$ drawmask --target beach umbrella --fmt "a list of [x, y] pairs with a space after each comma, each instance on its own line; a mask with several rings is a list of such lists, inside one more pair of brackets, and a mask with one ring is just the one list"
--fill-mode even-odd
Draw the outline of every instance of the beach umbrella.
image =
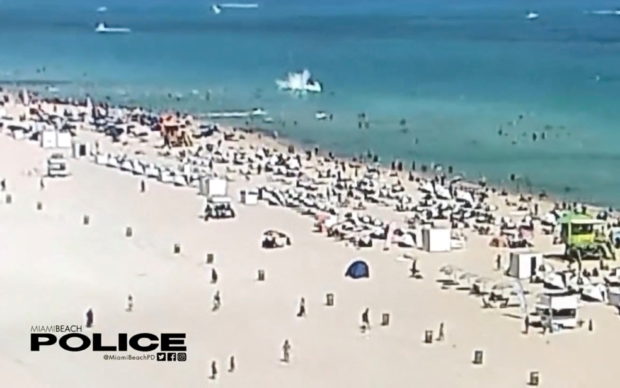
[[457, 278], [459, 282], [463, 282], [466, 283], [471, 286], [475, 281], [478, 277], [478, 275], [471, 273], [467, 272], [459, 273], [457, 271], [458, 275]]
[[490, 284], [494, 282], [496, 280], [486, 277], [477, 277], [474, 281], [473, 285], [477, 288], [478, 292], [482, 293], [487, 292], [488, 289]]
[[468, 272], [463, 272], [458, 276], [458, 280], [463, 280], [470, 281], [474, 279], [478, 278], [478, 275]]
[[541, 272], [548, 273], [555, 272], [555, 269], [553, 265], [549, 263], [545, 262], [543, 262], [543, 263], [539, 265], [538, 271]]
[[496, 283], [492, 286], [492, 290], [502, 292], [508, 289], [512, 290], [514, 286], [512, 281], [507, 281], [503, 280]]
[[496, 281], [497, 280], [487, 277], [478, 277], [475, 281], [476, 284], [487, 285], [488, 285]]
[[565, 289], [566, 285], [563, 277], [560, 273], [556, 272], [551, 272], [546, 274], [544, 278], [544, 282], [545, 288]]
[[448, 264], [441, 267], [440, 267], [439, 271], [445, 275], [449, 276], [462, 271], [460, 268]]
[[584, 276], [576, 275], [574, 275], [567, 279], [566, 284], [568, 288], [576, 291], [581, 291], [585, 287], [591, 285], [591, 282], [589, 278]]

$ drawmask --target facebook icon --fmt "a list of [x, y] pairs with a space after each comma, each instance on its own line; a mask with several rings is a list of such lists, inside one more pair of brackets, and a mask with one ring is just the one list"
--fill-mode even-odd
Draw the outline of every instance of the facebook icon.
[[167, 353], [167, 361], [176, 361], [176, 353]]

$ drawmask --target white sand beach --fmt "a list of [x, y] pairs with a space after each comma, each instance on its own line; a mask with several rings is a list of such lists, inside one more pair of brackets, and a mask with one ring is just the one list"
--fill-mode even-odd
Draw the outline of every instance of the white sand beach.
[[[531, 371], [538, 371], [542, 387], [610, 387], [618, 384], [613, 361], [620, 353], [616, 347], [620, 325], [617, 309], [604, 303], [580, 302], [579, 318], [587, 323], [581, 327], [543, 335], [540, 328], [531, 328], [528, 335], [523, 334], [523, 314], [520, 307], [482, 309], [480, 297], [439, 284], [441, 266], [451, 264], [478, 275], [500, 280], [507, 278], [494, 268], [498, 253], [506, 261], [511, 249], [489, 247], [490, 235], [479, 235], [471, 227], [460, 230], [466, 237], [465, 248], [432, 254], [416, 248], [384, 247], [382, 240], [368, 248], [358, 248], [315, 231], [315, 219], [283, 206], [271, 206], [262, 201], [252, 207], [238, 202], [238, 190], [272, 184], [272, 173], [253, 174], [248, 181], [238, 173], [228, 188], [236, 218], [203, 220], [205, 200], [196, 187], [178, 187], [99, 165], [90, 157], [69, 160], [71, 177], [44, 179], [45, 188], [39, 186], [50, 151], [34, 141], [14, 139], [6, 126], [0, 136], [0, 179], [6, 179], [6, 190], [0, 195], [0, 385], [8, 387], [344, 387], [525, 387]], [[187, 333], [187, 362], [159, 362], [152, 360], [103, 360], [103, 352], [67, 352], [54, 345], [33, 353], [30, 349], [31, 325], [83, 324], [87, 308], [94, 310], [94, 326], [83, 333], [101, 333], [111, 344], [119, 333]], [[102, 134], [80, 129], [72, 141], [98, 144], [102, 152], [129, 154], [141, 149], [139, 157], [154, 161], [162, 160], [153, 145], [163, 143], [158, 133], [151, 133], [148, 142], [115, 143]], [[293, 244], [277, 249], [261, 249], [262, 232], [272, 229], [284, 231]], [[383, 205], [367, 203], [367, 213], [404, 225], [405, 214]], [[256, 134], [245, 134], [243, 141], [223, 142], [223, 148], [274, 146], [274, 142]], [[538, 222], [532, 249], [546, 254], [564, 249], [552, 244], [552, 236], [541, 234]], [[344, 276], [349, 264], [357, 258], [367, 261], [371, 277], [355, 280]], [[445, 340], [425, 345], [424, 332], [432, 329], [434, 338], [441, 322], [445, 323]], [[514, 210], [505, 205], [506, 198], [492, 193], [488, 203], [497, 204], [496, 214], [508, 214]], [[416, 258], [423, 279], [410, 278], [411, 260], [399, 259], [404, 253]], [[403, 172], [386, 180], [402, 180], [409, 193], [420, 187]], [[360, 331], [361, 313], [369, 307], [371, 330]], [[287, 338], [291, 344], [290, 363], [281, 363], [282, 345]], [[212, 311], [212, 297], [219, 290], [223, 304], [218, 311]], [[484, 350], [483, 365], [473, 365], [474, 350]], [[296, 317], [301, 297], [306, 301], [307, 317]], [[196, 140], [194, 146], [221, 138], [225, 132]], [[134, 296], [133, 312], [124, 311], [128, 293]], [[209, 379], [211, 361], [217, 362], [218, 375]], [[229, 356], [235, 356], [236, 370], [227, 372]], [[7, 115], [16, 115], [20, 108], [6, 104]], [[383, 313], [390, 313], [389, 326], [380, 325]], [[542, 286], [523, 284], [532, 291], [529, 301]], [[334, 294], [334, 306], [325, 305], [327, 293]], [[217, 270], [218, 283], [211, 284], [211, 269]], [[257, 271], [265, 270], [265, 281], [257, 281]], [[207, 253], [214, 253], [214, 263], [205, 264]], [[146, 179], [146, 192], [140, 192], [140, 181]], [[547, 211], [553, 204], [536, 200]], [[316, 158], [301, 167], [309, 171]], [[131, 227], [134, 235], [126, 237], [125, 228]], [[180, 245], [181, 253], [174, 254], [173, 245]], [[217, 164], [220, 171], [233, 164]], [[593, 331], [587, 330], [589, 319], [594, 323]], [[553, 266], [562, 267], [561, 261], [553, 260]]]

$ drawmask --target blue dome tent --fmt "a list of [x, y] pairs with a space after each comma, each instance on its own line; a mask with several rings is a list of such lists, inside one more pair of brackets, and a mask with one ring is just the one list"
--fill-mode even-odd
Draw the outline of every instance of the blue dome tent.
[[346, 277], [350, 277], [354, 279], [365, 278], [369, 278], [369, 267], [367, 263], [362, 260], [357, 260], [349, 265], [345, 274]]

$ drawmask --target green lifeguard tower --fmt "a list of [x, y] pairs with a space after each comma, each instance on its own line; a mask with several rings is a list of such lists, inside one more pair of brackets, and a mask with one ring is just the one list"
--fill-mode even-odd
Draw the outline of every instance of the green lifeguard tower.
[[561, 226], [561, 231], [560, 235], [562, 243], [566, 245], [565, 256], [570, 259], [581, 261], [583, 259], [616, 259], [615, 250], [609, 239], [604, 232], [605, 221], [595, 219], [586, 214], [571, 213], [567, 213], [558, 221]]

